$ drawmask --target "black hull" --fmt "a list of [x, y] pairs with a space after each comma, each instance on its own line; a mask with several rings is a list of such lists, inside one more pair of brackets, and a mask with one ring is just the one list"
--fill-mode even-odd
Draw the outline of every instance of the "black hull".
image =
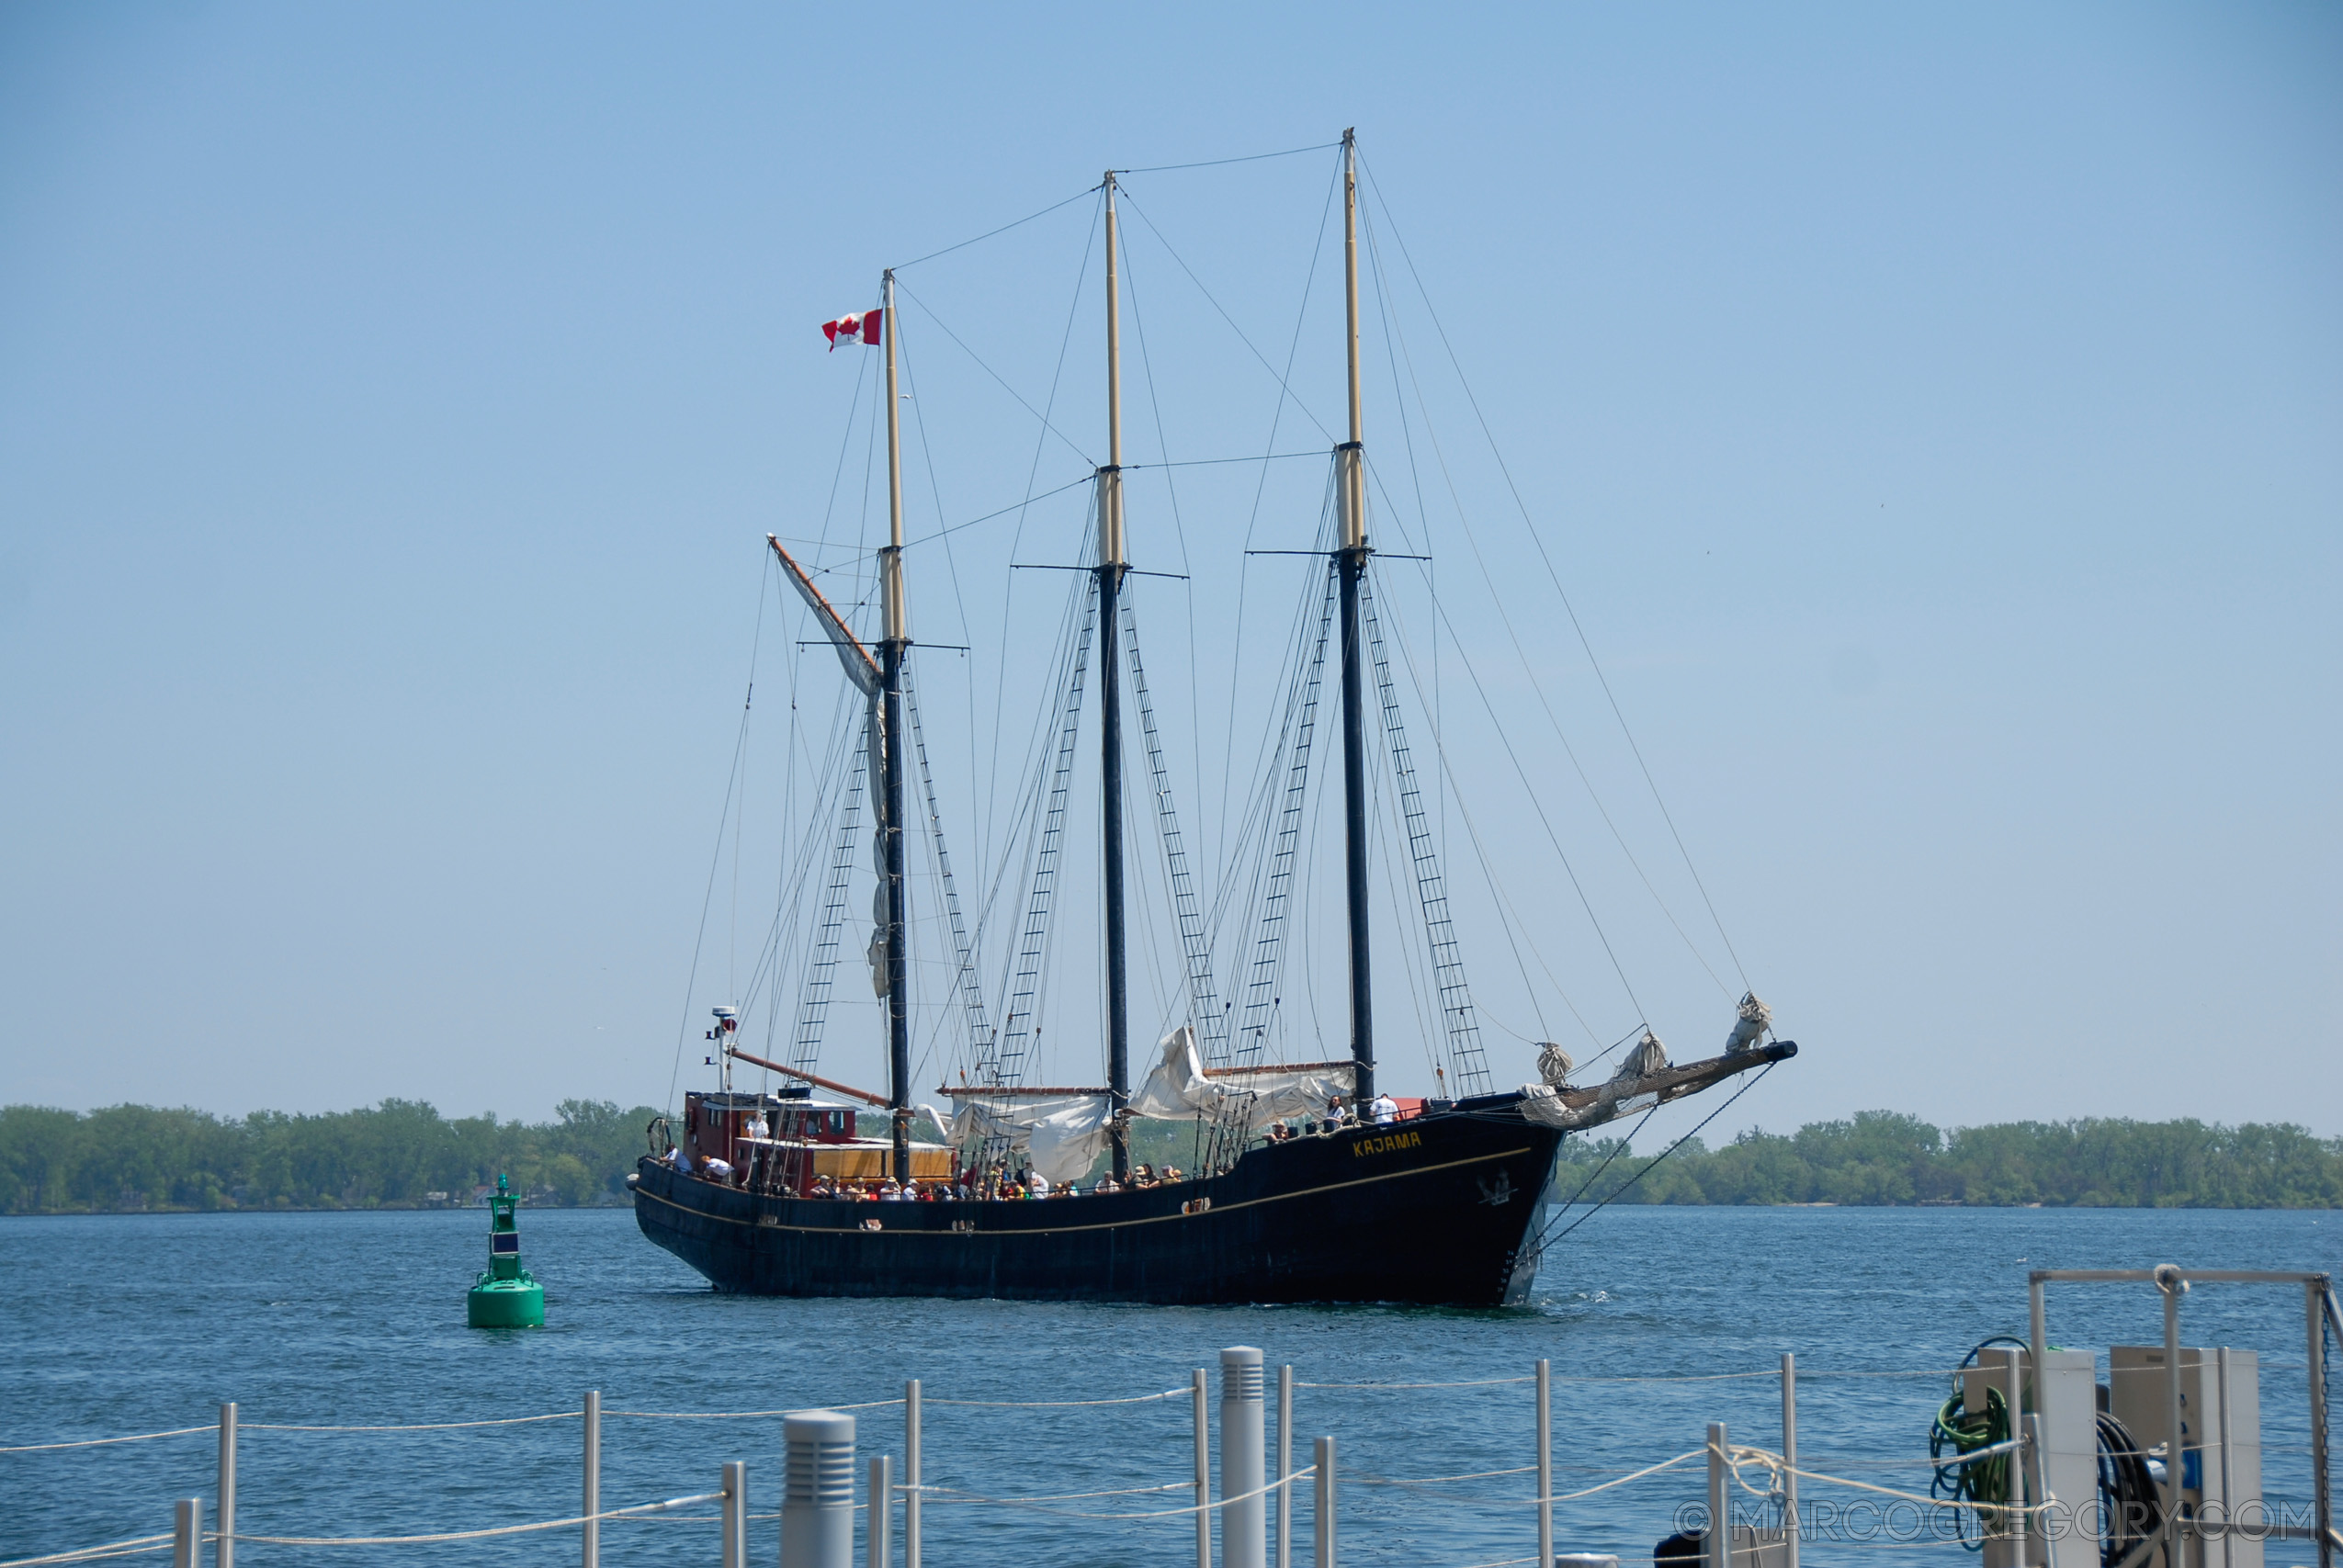
[[1481, 1307], [1517, 1304], [1527, 1298], [1560, 1131], [1527, 1122], [1508, 1104], [1254, 1148], [1220, 1177], [1103, 1196], [1015, 1201], [866, 1202], [772, 1196], [711, 1184], [648, 1159], [640, 1164], [633, 1201], [642, 1232], [729, 1292], [798, 1296], [916, 1296], [1108, 1301], [1173, 1304], [1375, 1302]]

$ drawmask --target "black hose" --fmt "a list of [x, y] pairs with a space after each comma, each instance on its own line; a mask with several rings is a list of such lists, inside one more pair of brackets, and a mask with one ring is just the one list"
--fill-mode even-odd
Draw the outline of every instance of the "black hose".
[[2109, 1414], [2098, 1415], [2098, 1486], [2101, 1520], [2101, 1568], [2113, 1568], [2130, 1552], [2159, 1533], [2163, 1525], [2163, 1503], [2147, 1456], [2128, 1428]]

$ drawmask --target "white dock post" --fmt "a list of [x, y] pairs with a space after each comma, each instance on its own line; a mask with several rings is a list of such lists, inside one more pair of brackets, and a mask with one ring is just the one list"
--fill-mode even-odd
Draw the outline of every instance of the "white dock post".
[[2155, 1282], [2163, 1293], [2168, 1488], [2165, 1498], [2164, 1560], [2172, 1565], [2183, 1562], [2182, 1506], [2186, 1444], [2183, 1431], [2179, 1325], [2179, 1298], [2187, 1289], [2187, 1280], [2179, 1267], [2168, 1264], [2155, 1269]]
[[891, 1555], [890, 1529], [891, 1522], [889, 1461], [888, 1455], [874, 1456], [868, 1462], [866, 1496], [866, 1554], [867, 1568], [889, 1568]]
[[1538, 1561], [1540, 1568], [1551, 1568], [1554, 1554], [1550, 1382], [1549, 1359], [1540, 1358], [1535, 1364], [1535, 1402]]
[[1277, 1427], [1278, 1435], [1277, 1475], [1281, 1481], [1276, 1493], [1276, 1532], [1275, 1568], [1290, 1568], [1290, 1529], [1293, 1512], [1292, 1489], [1285, 1479], [1292, 1474], [1292, 1434], [1293, 1386], [1292, 1369], [1289, 1363], [1279, 1368]]
[[2236, 1516], [2232, 1454], [2234, 1434], [2231, 1416], [2231, 1348], [2224, 1347], [2216, 1349], [2217, 1396], [2219, 1403], [2218, 1438], [2220, 1470], [2219, 1501], [2221, 1527], [2217, 1534], [2221, 1544], [2221, 1568], [2232, 1568], [2232, 1541]]
[[922, 1441], [922, 1386], [919, 1379], [910, 1379], [906, 1384], [906, 1452], [904, 1472], [904, 1568], [921, 1568]]
[[236, 1477], [238, 1405], [232, 1401], [220, 1405], [217, 1495], [215, 1506], [216, 1531], [215, 1556], [216, 1568], [232, 1568]]
[[1726, 1461], [1726, 1428], [1723, 1422], [1711, 1422], [1708, 1427], [1708, 1524], [1706, 1560], [1708, 1568], [1730, 1568], [1729, 1474]]
[[1225, 1568], [1266, 1568], [1266, 1516], [1262, 1351], [1248, 1346], [1224, 1348], [1220, 1355], [1222, 1385], [1219, 1414], [1221, 1457], [1221, 1556]]
[[855, 1417], [844, 1413], [816, 1410], [795, 1413], [785, 1418], [785, 1465], [780, 1568], [852, 1568], [855, 1476]]
[[1315, 1504], [1313, 1524], [1315, 1556], [1314, 1568], [1336, 1568], [1336, 1529], [1335, 1438], [1324, 1435], [1315, 1439]]
[[[2023, 1416], [2024, 1444], [2020, 1457], [2026, 1461], [2026, 1498], [2038, 1507], [2048, 1500], [2048, 1456], [2043, 1442], [2043, 1419], [2038, 1410]], [[2040, 1539], [2045, 1568], [2057, 1568], [2057, 1538], [2061, 1532], [2061, 1522], [2047, 1513], [2034, 1516], [2021, 1516], [2021, 1519], [2031, 1519], [2031, 1525], [2021, 1522], [2020, 1529]]]
[[173, 1568], [199, 1568], [202, 1507], [201, 1498], [185, 1498], [174, 1502]]
[[721, 1568], [746, 1568], [746, 1495], [745, 1462], [727, 1461], [722, 1465], [721, 1499]]
[[1207, 1423], [1207, 1372], [1199, 1367], [1193, 1371], [1192, 1393], [1194, 1432], [1194, 1463], [1195, 1499], [1196, 1560], [1198, 1568], [1211, 1568], [1211, 1517], [1207, 1506], [1210, 1501], [1209, 1480], [1209, 1441]]
[[1800, 1524], [1797, 1487], [1796, 1379], [1794, 1353], [1783, 1352], [1781, 1359], [1783, 1427], [1783, 1454], [1784, 1461], [1783, 1518], [1785, 1568], [1799, 1568], [1799, 1540]]
[[[2321, 1306], [2332, 1304], [2320, 1280], [2304, 1281], [2308, 1335], [2305, 1368], [2310, 1398], [2312, 1461], [2315, 1526], [2320, 1538], [2317, 1543], [2319, 1568], [2334, 1568], [2336, 1529], [2333, 1507], [2328, 1445], [2326, 1336]], [[2338, 1326], [2338, 1339], [2343, 1339], [2343, 1326]]]
[[585, 1393], [583, 1415], [583, 1483], [581, 1513], [587, 1516], [582, 1529], [582, 1568], [599, 1568], [599, 1520], [592, 1516], [599, 1514], [600, 1452], [600, 1391], [592, 1389]]
[[[2005, 1393], [2009, 1412], [2011, 1436], [2019, 1447], [2007, 1472], [2011, 1480], [2012, 1500], [2020, 1505], [2040, 1501], [2039, 1494], [2028, 1492], [2028, 1432], [2023, 1407], [2024, 1381], [2031, 1352], [2012, 1349], [2008, 1359], [2008, 1386]], [[2009, 1530], [2014, 1545], [2013, 1562], [2022, 1565], [2030, 1560], [2027, 1546], [2031, 1516], [2019, 1511], [2010, 1516]]]

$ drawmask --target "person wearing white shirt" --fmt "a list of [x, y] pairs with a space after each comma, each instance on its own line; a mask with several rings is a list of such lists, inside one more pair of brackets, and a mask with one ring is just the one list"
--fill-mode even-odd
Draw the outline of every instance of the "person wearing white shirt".
[[1372, 1118], [1375, 1124], [1388, 1124], [1398, 1121], [1398, 1108], [1395, 1100], [1386, 1093], [1379, 1091], [1371, 1105]]

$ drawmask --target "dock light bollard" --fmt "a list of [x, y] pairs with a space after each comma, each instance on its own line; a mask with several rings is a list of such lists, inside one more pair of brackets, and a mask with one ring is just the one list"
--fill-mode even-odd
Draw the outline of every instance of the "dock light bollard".
[[1708, 1425], [1707, 1483], [1708, 1507], [1706, 1558], [1708, 1568], [1730, 1568], [1730, 1473], [1726, 1461], [1727, 1427], [1719, 1421]]
[[1224, 1568], [1266, 1568], [1265, 1416], [1262, 1351], [1251, 1346], [1224, 1348], [1220, 1354], [1222, 1386], [1219, 1412], [1221, 1455], [1221, 1551]]
[[215, 1516], [216, 1531], [215, 1554], [216, 1568], [232, 1568], [236, 1481], [238, 1405], [232, 1401], [220, 1405], [218, 1474]]
[[1336, 1525], [1335, 1438], [1323, 1435], [1315, 1440], [1315, 1504], [1313, 1520], [1314, 1568], [1336, 1568]]
[[173, 1568], [199, 1568], [202, 1509], [203, 1506], [201, 1498], [178, 1499], [174, 1505], [173, 1553]]
[[723, 1464], [721, 1474], [721, 1568], [747, 1568], [747, 1490], [744, 1461], [728, 1461]]
[[785, 1418], [785, 1462], [780, 1568], [853, 1568], [855, 1417], [843, 1413], [817, 1410], [791, 1414]]
[[890, 1527], [891, 1523], [889, 1456], [874, 1456], [868, 1462], [866, 1537], [867, 1568], [889, 1568], [891, 1558]]

